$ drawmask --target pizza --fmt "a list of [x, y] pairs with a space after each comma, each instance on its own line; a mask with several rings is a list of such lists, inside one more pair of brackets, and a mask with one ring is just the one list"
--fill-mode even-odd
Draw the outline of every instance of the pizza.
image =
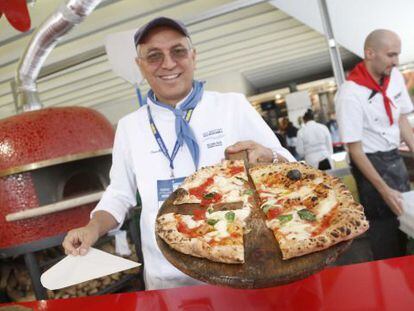
[[244, 263], [244, 248], [243, 239], [246, 220], [250, 214], [250, 207], [246, 204], [242, 209], [234, 210], [226, 210], [214, 211], [213, 209], [203, 210], [195, 210], [194, 215], [186, 215], [175, 213], [170, 213], [164, 214], [157, 219], [158, 235], [174, 249], [183, 253], [198, 257], [206, 258], [213, 261], [228, 263]]
[[[264, 164], [247, 167], [242, 160], [225, 160], [219, 164], [203, 168], [186, 178], [173, 195], [173, 204], [176, 208], [173, 213], [161, 213], [156, 220], [156, 234], [172, 248], [182, 253], [219, 262], [236, 264], [244, 262], [244, 247], [248, 224], [257, 223], [258, 219], [252, 219], [253, 215], [259, 216], [261, 222], [264, 217], [265, 225], [275, 238], [275, 246], [280, 248], [283, 260], [301, 256], [328, 248], [340, 242], [351, 239], [363, 233], [369, 228], [362, 206], [355, 202], [350, 192], [340, 180], [308, 165], [300, 162]], [[251, 213], [253, 208], [259, 213]]]
[[351, 239], [365, 232], [368, 228], [368, 223], [364, 214], [363, 207], [354, 201], [351, 193], [339, 179], [331, 176], [304, 163], [297, 162], [293, 163], [281, 163], [277, 165], [262, 165], [251, 168], [249, 172], [255, 186], [260, 199], [260, 208], [266, 216], [266, 225], [273, 233], [280, 247], [283, 259], [287, 259], [325, 249], [342, 241]]
[[252, 191], [249, 187], [247, 174], [243, 160], [225, 160], [219, 165], [206, 167], [202, 168], [184, 180], [183, 184], [178, 188], [176, 198], [173, 204], [197, 203], [204, 207], [214, 203], [229, 203], [242, 201], [242, 196], [251, 195]]

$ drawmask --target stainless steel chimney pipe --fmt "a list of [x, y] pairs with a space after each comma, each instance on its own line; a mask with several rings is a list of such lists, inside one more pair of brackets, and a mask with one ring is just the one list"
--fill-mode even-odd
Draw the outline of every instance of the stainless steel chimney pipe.
[[43, 108], [38, 93], [36, 80], [43, 65], [46, 59], [61, 37], [68, 33], [75, 25], [81, 23], [95, 8], [103, 0], [69, 0], [62, 5], [50, 16], [46, 20], [35, 32], [27, 48], [21, 58], [18, 65], [15, 81], [15, 87], [17, 103], [17, 113]]

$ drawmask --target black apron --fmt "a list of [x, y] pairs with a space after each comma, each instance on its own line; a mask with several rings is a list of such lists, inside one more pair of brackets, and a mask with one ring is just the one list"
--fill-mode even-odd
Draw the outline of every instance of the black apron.
[[[392, 211], [385, 202], [379, 193], [369, 181], [364, 177], [355, 164], [351, 162], [351, 169], [357, 184], [360, 198], [360, 203], [363, 205], [366, 216], [370, 223], [370, 228], [368, 232], [373, 256], [374, 260], [383, 259], [405, 255], [406, 250], [407, 238], [405, 234], [399, 230], [399, 222], [396, 215]], [[397, 149], [386, 152], [379, 152], [366, 154], [371, 163], [389, 187], [401, 192], [405, 192], [410, 190], [409, 176], [405, 165], [402, 158], [399, 154]]]
[[[389, 187], [390, 187], [401, 192], [405, 192], [410, 190], [409, 176], [404, 162], [397, 149], [393, 149], [393, 150], [385, 152], [367, 153], [366, 155], [378, 173]], [[374, 186], [366, 179], [355, 165], [351, 163], [352, 172], [355, 178], [360, 196], [360, 203], [364, 206], [366, 215], [369, 220], [387, 218], [396, 216], [386, 204]]]

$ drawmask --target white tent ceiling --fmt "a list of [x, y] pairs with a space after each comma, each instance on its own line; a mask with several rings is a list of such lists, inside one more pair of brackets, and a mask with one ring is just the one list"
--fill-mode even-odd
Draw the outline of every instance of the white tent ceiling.
[[[322, 35], [276, 8], [266, 1], [192, 0], [108, 0], [103, 2], [86, 20], [60, 41], [47, 60], [40, 74], [38, 81], [40, 99], [45, 107], [55, 107], [76, 105], [91, 107], [104, 113], [115, 123], [118, 117], [114, 117], [108, 107], [123, 103], [117, 110], [119, 116], [135, 108], [136, 94], [132, 86], [115, 75], [110, 68], [104, 48], [105, 37], [109, 34], [134, 29], [154, 17], [161, 15], [173, 17], [187, 21], [198, 20], [207, 13], [216, 16], [200, 22], [189, 23], [189, 30], [198, 55], [196, 78], [211, 81], [224, 73], [241, 74], [255, 92], [266, 91], [296, 81], [305, 81], [311, 77], [323, 77], [331, 74], [330, 59], [325, 39]], [[32, 29], [29, 33], [19, 33], [10, 26], [4, 18], [0, 18], [0, 118], [4, 118], [15, 114], [15, 106], [10, 84], [14, 77], [18, 61], [29, 41], [33, 30], [37, 26], [61, 4], [62, 0], [37, 0], [30, 10]], [[357, 57], [341, 48], [342, 59], [345, 65], [354, 63]], [[225, 14], [219, 14], [230, 6], [236, 8], [243, 3], [244, 7]], [[147, 90], [144, 84], [143, 91]]]

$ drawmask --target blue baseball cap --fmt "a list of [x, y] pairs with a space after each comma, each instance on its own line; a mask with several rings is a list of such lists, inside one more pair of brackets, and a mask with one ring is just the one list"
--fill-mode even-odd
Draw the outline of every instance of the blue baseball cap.
[[180, 32], [186, 37], [190, 37], [188, 31], [185, 26], [182, 22], [171, 18], [165, 17], [157, 17], [149, 22], [138, 29], [134, 35], [134, 40], [135, 46], [136, 46], [141, 43], [144, 38], [150, 30], [156, 27], [163, 26], [171, 27]]

